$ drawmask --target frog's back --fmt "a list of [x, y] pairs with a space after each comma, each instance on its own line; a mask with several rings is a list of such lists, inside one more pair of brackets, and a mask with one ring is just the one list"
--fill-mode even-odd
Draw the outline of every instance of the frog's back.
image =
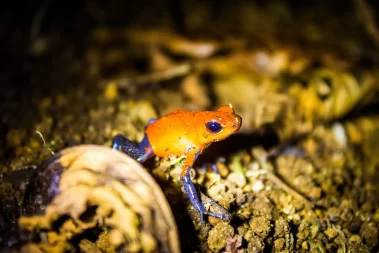
[[159, 119], [155, 122], [147, 127], [146, 132], [155, 155], [162, 157], [173, 155], [180, 156], [186, 153], [188, 149], [195, 145], [196, 133], [195, 125], [196, 123], [195, 113], [193, 112], [177, 110]]

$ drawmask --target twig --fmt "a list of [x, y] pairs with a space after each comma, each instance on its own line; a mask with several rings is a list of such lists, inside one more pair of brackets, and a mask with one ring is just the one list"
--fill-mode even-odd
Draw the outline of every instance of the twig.
[[281, 179], [273, 173], [268, 170], [267, 171], [267, 178], [276, 184], [284, 191], [288, 194], [292, 196], [296, 199], [302, 202], [311, 208], [314, 208], [315, 205], [295, 190], [293, 189]]
[[192, 71], [192, 65], [188, 63], [186, 63], [163, 71], [151, 73], [131, 78], [121, 78], [113, 81], [116, 83], [117, 87], [122, 88], [128, 89], [132, 86], [136, 86], [143, 85], [149, 83], [160, 82], [169, 80], [175, 78], [187, 75]]
[[275, 174], [270, 163], [266, 161], [267, 157], [266, 157], [261, 161], [261, 165], [264, 171], [266, 171], [267, 176], [269, 180], [270, 180], [276, 184], [284, 191], [288, 194], [292, 196], [296, 199], [302, 202], [306, 205], [311, 208], [314, 208], [315, 205], [295, 190], [291, 188], [291, 187]]
[[43, 141], [44, 145], [44, 147], [48, 149], [51, 153], [52, 155], [56, 154], [48, 147], [47, 146], [45, 140], [41, 132], [37, 129], [35, 132], [40, 136]]

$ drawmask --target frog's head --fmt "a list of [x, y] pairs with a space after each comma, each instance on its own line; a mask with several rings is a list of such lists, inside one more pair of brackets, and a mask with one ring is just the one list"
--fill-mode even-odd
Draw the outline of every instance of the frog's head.
[[205, 142], [210, 143], [219, 141], [224, 139], [228, 137], [240, 129], [242, 122], [242, 120], [240, 116], [236, 114], [231, 104], [221, 107], [216, 111], [208, 112], [204, 112], [204, 115], [202, 115], [202, 121], [204, 121], [204, 124], [202, 124], [203, 130], [201, 131]]

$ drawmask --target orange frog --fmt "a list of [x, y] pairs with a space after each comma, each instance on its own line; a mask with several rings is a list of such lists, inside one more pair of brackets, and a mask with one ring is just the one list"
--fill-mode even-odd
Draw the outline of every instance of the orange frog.
[[167, 157], [173, 155], [180, 156], [185, 155], [185, 160], [182, 172], [180, 178], [183, 184], [185, 190], [193, 206], [200, 214], [200, 221], [204, 221], [204, 214], [223, 219], [228, 219], [225, 215], [213, 213], [206, 210], [203, 203], [200, 202], [196, 189], [190, 177], [190, 171], [195, 161], [202, 151], [212, 143], [225, 139], [237, 131], [241, 128], [242, 121], [241, 117], [235, 113], [233, 107], [230, 105], [221, 107], [216, 111], [201, 111], [195, 112], [180, 110], [174, 111], [166, 115], [159, 119], [150, 120], [146, 129], [144, 138], [138, 146], [124, 136], [119, 134], [113, 138], [112, 147], [114, 149], [120, 150], [142, 163], [152, 156]]

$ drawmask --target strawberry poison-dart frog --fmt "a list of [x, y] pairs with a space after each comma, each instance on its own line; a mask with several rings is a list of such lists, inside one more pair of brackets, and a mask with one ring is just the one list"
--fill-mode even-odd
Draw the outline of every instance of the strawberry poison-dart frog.
[[150, 120], [145, 130], [145, 135], [142, 141], [138, 146], [121, 134], [117, 135], [113, 138], [112, 147], [114, 149], [120, 150], [142, 163], [152, 156], [167, 157], [172, 155], [179, 156], [185, 155], [185, 159], [183, 168], [180, 177], [186, 192], [193, 206], [200, 214], [200, 221], [204, 221], [204, 214], [206, 214], [221, 219], [225, 219], [224, 215], [210, 212], [205, 209], [204, 204], [200, 202], [196, 189], [190, 177], [190, 171], [195, 161], [202, 151], [212, 143], [225, 139], [237, 131], [241, 127], [242, 121], [241, 117], [235, 113], [233, 107], [230, 105], [221, 107], [216, 111], [201, 111], [195, 112], [180, 110], [173, 111], [159, 119]]

